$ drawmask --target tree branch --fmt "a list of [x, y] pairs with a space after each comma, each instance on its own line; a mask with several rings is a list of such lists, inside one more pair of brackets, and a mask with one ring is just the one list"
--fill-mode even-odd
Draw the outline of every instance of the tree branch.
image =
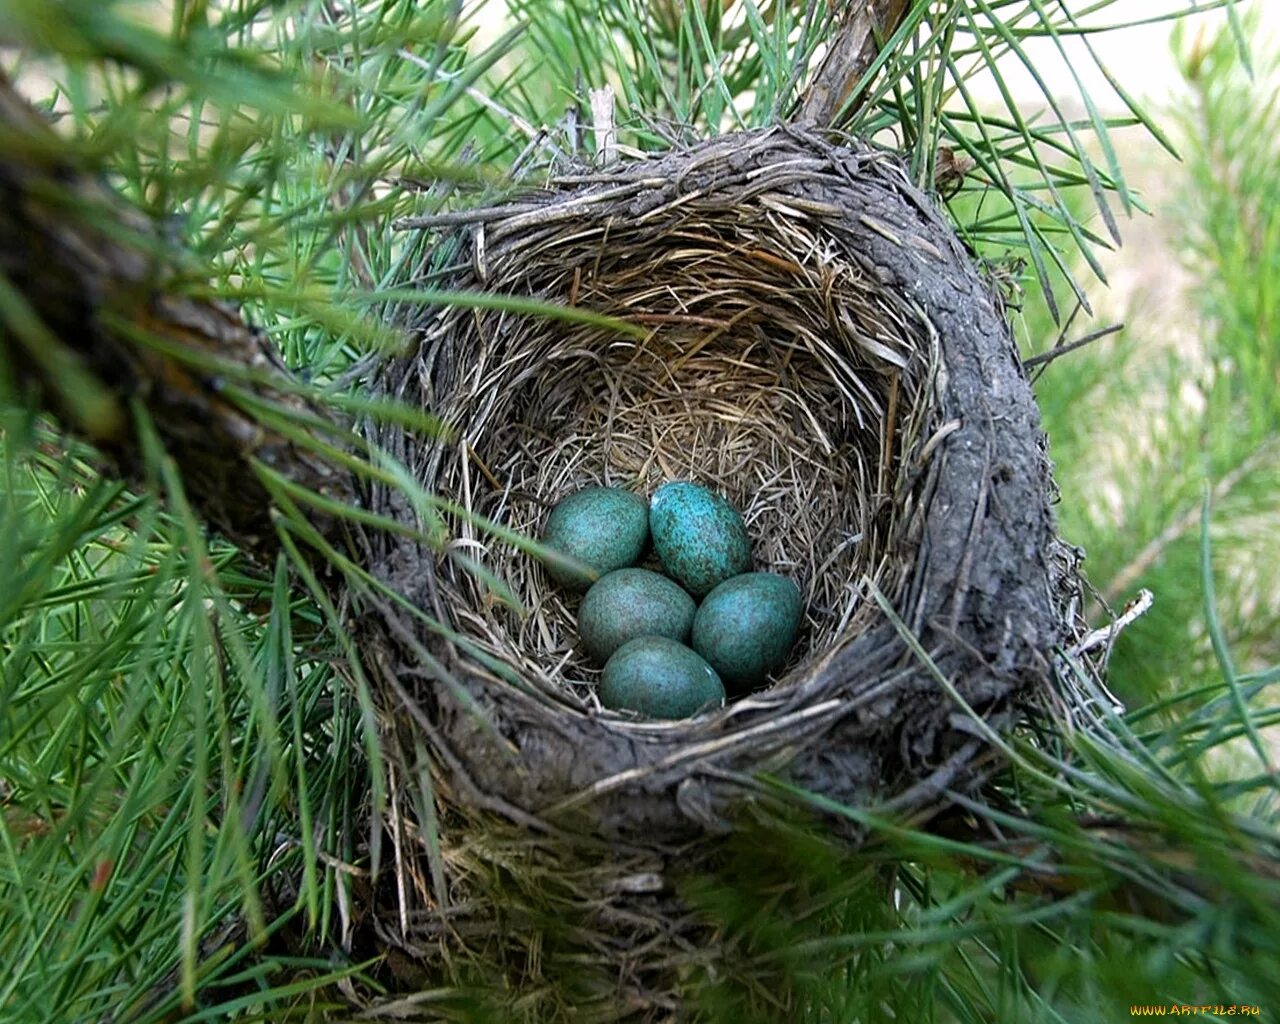
[[838, 119], [846, 120], [859, 104], [846, 110], [853, 89], [876, 60], [883, 44], [897, 29], [910, 6], [910, 0], [849, 0], [842, 23], [800, 104], [799, 119], [826, 127], [835, 127]]
[[[77, 161], [70, 148], [4, 79], [0, 77], [0, 362], [7, 371], [0, 379], [27, 392], [95, 445], [127, 476], [138, 478], [145, 469], [136, 413], [144, 411], [181, 472], [188, 495], [208, 520], [258, 559], [271, 558], [277, 546], [269, 495], [251, 465], [263, 463], [292, 483], [344, 502], [353, 498], [355, 484], [347, 470], [333, 466], [247, 410], [236, 390], [285, 413], [329, 416], [302, 396], [267, 339], [225, 304], [183, 293], [202, 275], [150, 219], [126, 203]], [[318, 519], [313, 525], [329, 534], [332, 524]]]

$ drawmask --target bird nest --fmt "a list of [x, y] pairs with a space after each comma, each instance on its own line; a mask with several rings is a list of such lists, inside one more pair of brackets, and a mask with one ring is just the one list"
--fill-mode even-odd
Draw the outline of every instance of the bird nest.
[[[1077, 630], [1075, 555], [1058, 540], [1050, 507], [1054, 489], [1035, 402], [997, 295], [961, 242], [893, 156], [784, 126], [594, 171], [553, 177], [505, 205], [428, 218], [414, 225], [433, 234], [436, 262], [415, 283], [565, 305], [629, 324], [562, 319], [508, 308], [436, 307], [413, 316], [414, 353], [387, 366], [380, 389], [431, 412], [449, 427], [439, 438], [381, 426], [371, 431], [445, 505], [453, 537], [444, 549], [372, 536], [371, 565], [425, 617], [381, 605], [377, 658], [393, 732], [410, 762], [430, 765], [435, 806], [409, 805], [395, 838], [444, 827], [446, 854], [400, 884], [400, 943], [411, 930], [405, 892], [420, 877], [421, 904], [439, 908], [449, 902], [448, 822], [474, 838], [478, 827], [557, 837], [560, 858], [580, 839], [652, 851], [732, 829], [744, 809], [779, 799], [764, 774], [847, 804], [918, 812], [972, 779], [983, 744], [975, 716], [1001, 728], [1054, 686], [1054, 656]], [[538, 535], [552, 505], [577, 487], [598, 483], [646, 492], [680, 478], [722, 491], [744, 514], [757, 566], [793, 578], [804, 592], [806, 619], [793, 659], [767, 688], [687, 721], [655, 722], [601, 709], [595, 694], [598, 675], [575, 639], [576, 599], [556, 588], [517, 535]], [[374, 491], [373, 508], [403, 521], [415, 515], [395, 492]], [[640, 899], [601, 881], [610, 899]]]

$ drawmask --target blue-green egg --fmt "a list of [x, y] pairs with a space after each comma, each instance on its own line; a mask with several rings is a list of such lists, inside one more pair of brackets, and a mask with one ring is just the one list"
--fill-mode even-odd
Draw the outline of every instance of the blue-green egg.
[[634, 565], [641, 560], [648, 538], [648, 507], [644, 497], [621, 489], [592, 486], [576, 491], [560, 501], [550, 513], [541, 539], [545, 545], [580, 562], [588, 573], [566, 563], [547, 560], [546, 569], [553, 580], [574, 590], [584, 591], [607, 572]]
[[700, 657], [686, 646], [666, 637], [647, 636], [630, 640], [615, 651], [605, 666], [599, 692], [601, 704], [612, 710], [630, 710], [650, 718], [680, 719], [723, 706], [726, 691], [714, 670]]
[[796, 640], [802, 617], [802, 596], [796, 584], [785, 576], [764, 572], [755, 572], [737, 576], [722, 583], [709, 593], [697, 611], [692, 630], [692, 646], [717, 672], [730, 692], [741, 693], [763, 683], [769, 674], [783, 666]]
[[578, 620], [579, 633], [587, 652], [601, 665], [627, 641], [643, 636], [661, 636], [682, 642], [688, 640], [696, 609], [695, 601], [673, 581], [657, 573], [641, 568], [626, 568], [610, 572], [591, 586], [582, 602]]
[[726, 499], [706, 488], [690, 482], [678, 481], [660, 486], [650, 501], [650, 527], [656, 552], [666, 572], [695, 597], [701, 598], [724, 580], [746, 572], [751, 568], [750, 544], [742, 517]]

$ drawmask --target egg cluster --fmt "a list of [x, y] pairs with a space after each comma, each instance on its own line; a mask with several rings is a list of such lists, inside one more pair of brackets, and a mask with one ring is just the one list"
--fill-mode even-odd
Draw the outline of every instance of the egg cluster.
[[[566, 496], [551, 512], [542, 537], [547, 548], [569, 558], [547, 560], [547, 570], [556, 583], [585, 594], [579, 610], [578, 631], [587, 654], [604, 668], [598, 696], [605, 707], [666, 719], [684, 718], [760, 685], [785, 663], [799, 630], [803, 603], [796, 583], [772, 572], [753, 572], [750, 545], [741, 515], [723, 497], [695, 483], [680, 481], [661, 485], [650, 500], [618, 488], [588, 487]], [[637, 567], [650, 548], [663, 572]]]

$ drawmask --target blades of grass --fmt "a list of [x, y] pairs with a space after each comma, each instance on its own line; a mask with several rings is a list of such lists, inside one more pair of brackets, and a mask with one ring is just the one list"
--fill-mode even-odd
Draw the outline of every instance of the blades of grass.
[[439, 533], [427, 533], [407, 523], [336, 500], [292, 482], [259, 460], [251, 458], [250, 465], [254, 472], [274, 489], [310, 507], [333, 517], [368, 526], [390, 533], [412, 538], [433, 549], [439, 548], [443, 542], [443, 536]]
[[996, 849], [929, 833], [898, 822], [874, 809], [860, 808], [838, 801], [775, 777], [765, 775], [758, 778], [772, 789], [818, 810], [851, 820], [878, 835], [882, 835], [901, 845], [905, 856], [915, 859], [959, 855], [1003, 867], [1023, 870], [1036, 866], [1022, 857]]
[[[1060, 314], [1043, 255], [1045, 248], [1053, 249], [1043, 245], [1040, 232], [1032, 227], [1019, 200], [1018, 194], [999, 163], [988, 156], [992, 149], [990, 136], [983, 117], [967, 88], [961, 82], [958, 89], [985, 144], [985, 148], [980, 148], [964, 138], [963, 133], [953, 132], [952, 136], [993, 184], [1008, 198], [1026, 243], [1028, 253], [1052, 320], [1056, 325], [1060, 320]], [[1087, 309], [1087, 302], [1082, 292], [1068, 273], [1068, 280], [1073, 286], [1078, 302]], [[953, 75], [957, 73], [955, 66], [950, 64]]]
[[333, 605], [310, 563], [298, 548], [291, 534], [292, 526], [284, 515], [277, 515], [277, 535], [291, 564], [322, 612], [324, 619], [343, 653], [346, 665], [354, 683], [361, 722], [363, 746], [368, 765], [371, 794], [369, 829], [370, 874], [377, 877], [381, 864], [382, 831], [380, 824], [386, 805], [386, 779], [377, 727], [377, 716], [371, 688], [358, 653], [348, 633], [344, 619]]
[[83, 543], [91, 536], [102, 532], [108, 527], [100, 523], [102, 509], [117, 497], [123, 489], [121, 485], [97, 479], [76, 506], [74, 516], [58, 518], [56, 530], [47, 532], [39, 549], [39, 555], [20, 568], [11, 564], [6, 596], [0, 600], [0, 625], [5, 624], [45, 586], [53, 566], [65, 559], [77, 546]]
[[422, 737], [414, 736], [414, 749], [416, 760], [414, 775], [418, 785], [413, 791], [418, 819], [423, 832], [422, 840], [427, 856], [433, 891], [437, 900], [443, 908], [451, 903], [449, 894], [448, 879], [444, 863], [439, 822], [436, 810], [436, 795], [430, 769], [430, 757]]
[[370, 296], [350, 296], [350, 302], [359, 303], [370, 301], [393, 301], [408, 304], [433, 305], [495, 310], [524, 315], [540, 316], [570, 324], [594, 327], [616, 332], [621, 335], [638, 339], [644, 338], [648, 332], [642, 327], [624, 320], [576, 307], [571, 307], [553, 302], [519, 296], [494, 294], [485, 292], [448, 292], [413, 289], [401, 289]]
[[[785, 35], [780, 36], [771, 31], [764, 23], [756, 0], [742, 0], [742, 5], [751, 39], [751, 44], [760, 58], [766, 73], [763, 81], [757, 89], [757, 99], [760, 106], [767, 106], [772, 111], [777, 111], [781, 105], [785, 80]], [[730, 88], [731, 93], [735, 96], [741, 95], [744, 90], [740, 88]], [[785, 14], [786, 7], [779, 9]]]
[[[988, 923], [971, 918], [958, 921], [945, 921], [936, 925], [914, 925], [908, 929], [877, 930], [800, 942], [790, 948], [788, 955], [799, 957], [826, 956], [836, 952], [866, 949], [890, 943], [911, 947], [933, 943], [955, 943], [990, 931], [993, 927]], [[1029, 928], [1041, 923], [1068, 919], [1071, 915], [1086, 912], [1094, 896], [1086, 891], [1059, 900], [1008, 913], [1003, 923]], [[992, 893], [1015, 877], [1010, 873], [997, 875], [990, 881], [975, 883], [974, 901]]]
[[[986, 126], [1003, 130], [1006, 134], [991, 137], [995, 157], [1019, 162], [1020, 166], [1034, 168], [1034, 162], [1021, 153], [1024, 140], [1020, 129], [1012, 122], [987, 112], [984, 116]], [[1060, 124], [1048, 124], [1040, 127], [1027, 122], [1026, 128], [1038, 146], [1054, 150], [1069, 158], [1074, 158], [1074, 150], [1056, 137], [1066, 132], [1066, 127]], [[1083, 173], [1075, 172], [1068, 166], [1048, 165], [1056, 181], [1065, 185], [1085, 185], [1088, 180]], [[1134, 118], [1112, 118], [1105, 121], [1108, 127], [1132, 127], [1140, 123]], [[952, 110], [946, 113], [945, 120], [953, 124], [965, 123], [969, 118], [965, 112]], [[1118, 189], [1118, 184], [1108, 177], [1099, 177], [1105, 189]], [[1091, 127], [1089, 121], [1072, 121], [1069, 126], [1074, 129]], [[1132, 194], [1130, 198], [1137, 208], [1144, 209]]]
[[326, 127], [351, 126], [350, 113], [321, 99], [319, 89], [297, 90], [295, 82], [253, 58], [252, 53], [225, 48], [214, 33], [188, 35], [181, 45], [143, 23], [120, 17], [108, 8], [86, 4], [51, 5], [38, 0], [4, 0], [9, 39], [29, 50], [82, 55], [108, 55], [114, 60], [137, 69], [147, 84], [181, 83], [221, 106], [234, 109], [251, 96], [258, 109], [302, 115], [312, 123]]
[[[1136, 119], [1173, 159], [1180, 159], [1179, 153], [1170, 139], [1157, 122], [1148, 114], [1143, 106], [1138, 102], [1097, 54], [1089, 35], [1085, 34], [1080, 36], [1082, 42], [1094, 65], [1103, 76], [1109, 85]], [[1109, 151], [1108, 160], [1114, 174], [1119, 160]], [[1131, 204], [1134, 198], [1126, 189], [1124, 193]], [[1071, 18], [1071, 24], [1075, 25], [1075, 19]]]
[[[1022, 116], [1017, 103], [1003, 78], [995, 73], [993, 79], [1010, 115], [1026, 142], [1025, 151], [1034, 162], [1057, 207], [1059, 221], [1068, 228], [1076, 242], [1079, 250], [1098, 279], [1106, 284], [1105, 273], [1082, 235], [1073, 215], [1054, 186], [1052, 178], [1040, 159], [1039, 152]], [[974, 0], [979, 9], [987, 15], [995, 32], [1016, 55], [1031, 75], [1057, 115], [1060, 123], [1065, 121], [1052, 98], [1052, 94], [1014, 36], [992, 11], [986, 0]], [[994, 66], [995, 59], [975, 18], [966, 7], [965, 14], [979, 50], [989, 66]], [[1088, 158], [1077, 144], [1077, 158], [1083, 168], [1092, 168]], [[1090, 178], [1092, 186], [1097, 178]], [[1086, 175], [1092, 174], [1091, 170], [1086, 170]]]
[[[427, 542], [436, 547], [443, 543], [446, 532], [434, 513], [442, 512], [469, 523], [545, 562], [577, 571], [584, 570], [591, 576], [595, 572], [570, 557], [474, 512], [457, 502], [442, 499], [426, 491], [402, 464], [361, 437], [347, 434], [343, 437], [367, 452], [367, 459], [323, 442], [295, 425], [297, 417], [293, 410], [280, 411], [248, 393], [236, 393], [240, 400], [252, 405], [258, 418], [304, 449], [318, 452], [332, 465], [344, 466], [359, 476], [377, 481], [401, 491], [432, 526], [430, 534], [423, 536]], [[308, 503], [343, 518], [359, 519], [372, 525], [384, 525], [396, 532], [405, 533], [408, 527], [386, 523], [364, 511], [339, 503], [310, 491], [298, 490], [297, 496]], [[270, 472], [262, 478], [273, 483], [277, 475]], [[224, 392], [231, 396], [234, 389], [226, 388]]]
[[640, 17], [634, 4], [628, 2], [620, 8], [621, 28], [624, 39], [638, 59], [627, 61], [612, 32], [602, 34], [610, 43], [616, 69], [626, 87], [624, 91], [630, 108], [637, 113], [647, 114], [665, 107], [683, 123], [693, 123], [693, 116], [686, 99], [693, 89], [681, 67], [678, 75], [658, 57], [654, 35]]
[[134, 585], [146, 582], [152, 575], [151, 569], [141, 568], [127, 573], [97, 575], [76, 583], [55, 587], [38, 596], [23, 602], [25, 608], [38, 609], [80, 604], [95, 600], [108, 600], [121, 591], [131, 589]]
[[82, 360], [46, 327], [36, 312], [4, 273], [0, 273], [0, 319], [9, 334], [19, 341], [26, 356], [42, 369], [42, 378], [58, 389], [58, 400], [65, 414], [90, 437], [110, 438], [118, 434], [124, 423], [123, 413], [115, 398], [85, 368]]
[[[324, 556], [336, 558], [341, 569], [349, 575], [356, 585], [366, 587], [365, 596], [380, 604], [387, 613], [394, 606], [407, 613], [433, 634], [447, 640], [496, 676], [516, 687], [527, 688], [527, 684], [518, 672], [506, 662], [486, 652], [469, 638], [451, 629], [431, 616], [427, 611], [412, 604], [404, 596], [335, 551], [308, 526], [299, 530], [299, 535]], [[427, 667], [436, 672], [442, 680], [453, 687], [451, 691], [458, 701], [478, 715], [480, 728], [491, 729], [491, 724], [466, 690], [458, 686], [454, 676], [443, 668], [433, 654], [414, 637], [400, 632], [400, 638], [410, 645]], [[285, 495], [284, 500], [292, 515], [298, 512]]]
[[[1070, 58], [1054, 25], [1041, 0], [1030, 0], [1039, 18], [1076, 85], [1076, 93], [1084, 104], [1094, 135], [1102, 149], [1110, 174], [1110, 182], [1117, 193], [1126, 212], [1130, 211], [1130, 196], [1105, 120], [1101, 115], [1075, 64]], [[1120, 243], [1120, 234], [1092, 161], [1072, 130], [1072, 122], [1066, 118], [1050, 94], [1045, 92], [1055, 113], [1071, 140], [1079, 163], [1085, 174], [1098, 209], [1103, 217], [1113, 241]], [[1046, 84], [1037, 82], [1043, 90]]]
[[[1170, 11], [1163, 11], [1134, 18], [1074, 27], [1070, 34], [1085, 35], [1101, 35], [1131, 28], [1164, 24], [1182, 19], [1192, 14], [1199, 14], [1226, 8], [1238, 0], [1191, 0], [1191, 4], [1182, 6]], [[1076, 19], [1088, 18], [1101, 11], [1110, 10], [1118, 5], [1119, 0], [1096, 0], [1074, 12]]]
[[[342, 572], [355, 591], [367, 595], [380, 594], [384, 600], [415, 613], [420, 620], [430, 624], [436, 632], [451, 639], [465, 649], [472, 646], [462, 637], [430, 617], [426, 612], [415, 608], [400, 594], [335, 548], [313, 528], [287, 494], [280, 490], [273, 490], [272, 495], [279, 508], [275, 515], [279, 522], [295, 533], [317, 552], [329, 565]], [[475, 719], [478, 725], [496, 740], [502, 740], [492, 722], [470, 693], [417, 639], [400, 632], [399, 638], [410, 644], [420, 659], [450, 691], [453, 696]], [[263, 478], [270, 491], [272, 485], [269, 478]]]
[[208, 626], [199, 606], [200, 574], [193, 571], [188, 580], [188, 594], [182, 614], [193, 624], [193, 644], [197, 650], [197, 657], [193, 660], [188, 691], [192, 749], [190, 804], [186, 829], [186, 886], [182, 896], [182, 925], [180, 939], [180, 982], [184, 1007], [191, 1008], [196, 1004], [196, 977], [199, 954], [200, 923], [205, 905], [203, 888], [205, 853], [205, 807], [204, 794], [209, 774], [208, 721], [206, 710], [207, 672], [203, 655], [209, 644]]
[[[1224, 682], [1218, 689], [1227, 689], [1227, 693], [1211, 702], [1187, 718], [1178, 720], [1160, 732], [1154, 733], [1149, 741], [1154, 750], [1170, 750], [1163, 763], [1169, 770], [1202, 761], [1209, 753], [1247, 735], [1247, 727], [1234, 712], [1236, 699]], [[1240, 698], [1247, 705], [1270, 686], [1270, 682], [1257, 682], [1250, 685], [1240, 685]], [[1272, 727], [1275, 710], [1272, 710], [1251, 712], [1251, 719], [1259, 731]], [[1229, 719], [1226, 712], [1231, 712]]]
[[1204, 615], [1213, 651], [1230, 692], [1236, 716], [1243, 727], [1254, 751], [1264, 769], [1273, 776], [1276, 772], [1241, 691], [1238, 674], [1218, 616], [1212, 560], [1210, 535], [1212, 490], [1206, 483], [1201, 511], [1200, 563], [1202, 589], [1204, 596]]
[[1225, 0], [1226, 13], [1229, 27], [1237, 46], [1237, 53], [1242, 64], [1248, 74], [1253, 75], [1249, 41], [1235, 0]]
[[[17, 921], [9, 923], [15, 935], [19, 924], [28, 940], [26, 955], [10, 955], [6, 959], [9, 964], [9, 979], [0, 986], [0, 998], [6, 1006], [11, 1005], [17, 989], [34, 964], [39, 970], [38, 955], [41, 945], [39, 939], [53, 927], [53, 919], [40, 920], [31, 898], [38, 888], [27, 878], [26, 863], [21, 851], [21, 837], [12, 834], [11, 813], [7, 806], [4, 813], [0, 813], [0, 848], [4, 852], [5, 884], [2, 891], [11, 898], [7, 901], [11, 907], [16, 904], [21, 912]], [[41, 976], [36, 983], [43, 985], [45, 980]]]
[[[1101, 727], [1105, 728], [1108, 745], [1113, 743], [1142, 765], [1172, 790], [1180, 785], [1149, 745], [1132, 732], [1129, 723], [1124, 716], [1116, 711], [1110, 701], [1103, 699], [1097, 702], [1102, 709]], [[1072, 658], [1066, 665], [1066, 670], [1075, 675], [1077, 685], [1093, 690], [1096, 686], [1085, 669]]]
[[[269, 991], [269, 998], [258, 992], [231, 998], [215, 1005], [199, 1009], [184, 1016], [182, 1021], [194, 1024], [204, 1021], [223, 1021], [231, 1019], [248, 1019], [240, 1016], [245, 1011], [260, 1011], [264, 1004], [270, 1005], [287, 1000], [294, 996], [314, 992], [318, 989], [337, 985], [344, 980], [358, 976], [377, 961], [372, 960], [341, 968], [333, 968], [326, 963], [298, 958], [292, 966], [303, 966], [315, 970], [322, 966], [329, 969], [319, 971], [316, 976], [272, 986]], [[309, 1009], [315, 1012], [323, 1012], [324, 1004], [312, 1005]], [[344, 1003], [332, 1007], [340, 1011], [346, 1007]], [[281, 1020], [278, 1016], [262, 1019]]]
[[[281, 553], [277, 558], [273, 576], [272, 599], [268, 622], [263, 665], [270, 689], [287, 695], [292, 739], [296, 751], [305, 750], [305, 741], [297, 666], [295, 661], [291, 611], [292, 597], [286, 557]], [[298, 803], [298, 832], [302, 853], [302, 880], [299, 890], [299, 898], [305, 906], [308, 926], [315, 929], [320, 917], [320, 892], [314, 831], [314, 818], [303, 758], [297, 756], [293, 761], [295, 775], [293, 791]]]
[[480, 583], [504, 605], [511, 609], [517, 615], [523, 617], [528, 613], [523, 604], [507, 584], [488, 569], [480, 562], [456, 550], [452, 550], [448, 553], [450, 559], [476, 578]]
[[[253, 409], [260, 422], [269, 423], [301, 448], [318, 452], [332, 465], [345, 467], [357, 476], [376, 481], [401, 492], [425, 524], [427, 532], [422, 533], [405, 524], [393, 524], [383, 518], [300, 487], [296, 493], [312, 504], [340, 518], [354, 519], [420, 538], [432, 548], [440, 547], [448, 533], [437, 513], [439, 504], [402, 464], [379, 450], [368, 440], [321, 420], [310, 422], [290, 409], [280, 409], [250, 393], [240, 392], [235, 397]], [[299, 420], [311, 427], [335, 434], [347, 447], [327, 444], [298, 425]], [[368, 459], [352, 453], [349, 448], [366, 451]], [[272, 479], [284, 479], [268, 469]]]
[[[1151, 802], [1157, 800], [1173, 815], [1186, 814], [1188, 807], [1200, 803], [1185, 791], [1168, 791], [1147, 771], [1139, 769], [1120, 749], [1113, 746], [1101, 748], [1086, 735], [1080, 734], [1081, 748], [1104, 752], [1110, 777], [1123, 779], [1119, 783], [1083, 771], [1074, 764], [1054, 758], [1036, 748], [1017, 741], [1008, 742], [977, 714], [931, 658], [872, 581], [865, 580], [867, 591], [920, 662], [958, 708], [972, 720], [975, 731], [1027, 777], [1068, 799], [1076, 799], [1086, 793], [1111, 801], [1114, 807], [1141, 815], [1150, 812]], [[1233, 827], [1242, 833], [1261, 838], [1267, 835], [1266, 829], [1240, 816], [1232, 816]]]
[[703, 83], [703, 89], [711, 88], [725, 104], [721, 110], [713, 109], [707, 112], [706, 119], [709, 124], [719, 126], [723, 120], [723, 111], [727, 111], [733, 123], [733, 130], [743, 130], [747, 127], [736, 106], [734, 93], [730, 90], [724, 76], [722, 64], [724, 55], [712, 37], [702, 2], [685, 3], [683, 22], [690, 26], [695, 48], [701, 48], [706, 67], [706, 78]]
[[928, 46], [929, 66], [920, 78], [917, 95], [924, 95], [925, 101], [919, 116], [919, 135], [929, 141], [924, 148], [928, 155], [919, 168], [916, 179], [919, 189], [931, 191], [935, 189], [937, 170], [936, 160], [941, 143], [944, 125], [939, 113], [943, 108], [946, 98], [946, 65], [941, 55], [951, 50], [955, 42], [957, 18], [948, 16], [941, 25], [932, 26], [934, 39], [941, 35], [936, 45]]
[[[165, 452], [143, 409], [135, 405], [134, 418], [144, 457], [163, 483], [169, 503], [175, 509], [188, 550], [185, 606], [196, 654], [191, 663], [191, 683], [188, 693], [192, 729], [191, 802], [186, 834], [187, 856], [186, 860], [187, 884], [183, 897], [180, 968], [180, 982], [184, 1006], [194, 1008], [202, 926], [211, 894], [206, 888], [206, 790], [212, 777], [210, 735], [225, 735], [226, 721], [220, 730], [212, 730], [210, 712], [220, 686], [221, 669], [216, 654], [215, 633], [206, 611], [206, 575], [212, 573], [198, 520], [186, 499], [177, 468]], [[233, 804], [217, 840], [229, 839], [242, 853], [236, 858], [241, 889], [240, 898], [251, 923], [262, 933], [264, 918], [255, 880], [243, 854], [243, 838]]]

